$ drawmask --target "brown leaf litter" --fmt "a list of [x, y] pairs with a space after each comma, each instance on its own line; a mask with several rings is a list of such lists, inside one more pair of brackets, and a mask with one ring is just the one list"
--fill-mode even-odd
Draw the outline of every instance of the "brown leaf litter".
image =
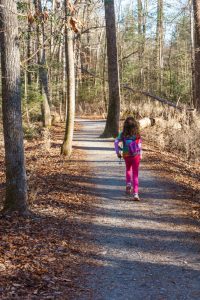
[[[9, 217], [0, 219], [0, 299], [75, 299], [74, 295], [81, 295], [83, 287], [80, 281], [84, 282], [86, 276], [82, 272], [82, 266], [86, 264], [93, 264], [92, 255], [98, 251], [92, 243], [88, 245], [88, 224], [91, 220], [89, 215], [94, 199], [84, 184], [87, 180], [87, 175], [91, 171], [87, 162], [84, 162], [82, 150], [74, 149], [70, 161], [59, 155], [64, 131], [63, 125], [56, 125], [51, 130], [51, 148], [47, 150], [44, 140], [40, 138], [25, 142], [30, 206], [35, 215], [31, 218], [13, 218]], [[145, 168], [150, 168], [161, 175], [174, 180], [181, 188], [180, 197], [193, 201], [191, 214], [195, 217], [199, 217], [197, 206], [199, 207], [200, 179], [200, 166], [192, 166], [183, 161], [180, 157], [161, 151], [145, 140], [144, 147], [144, 160]], [[3, 198], [5, 184], [3, 154], [3, 147], [0, 152], [0, 193]], [[85, 217], [87, 222], [82, 221]], [[89, 299], [90, 291], [87, 293]]]

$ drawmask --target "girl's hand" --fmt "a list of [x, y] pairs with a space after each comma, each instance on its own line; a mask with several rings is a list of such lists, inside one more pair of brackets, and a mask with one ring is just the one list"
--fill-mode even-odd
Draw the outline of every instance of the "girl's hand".
[[120, 153], [119, 153], [117, 154], [118, 158], [120, 158], [121, 160], [122, 156]]

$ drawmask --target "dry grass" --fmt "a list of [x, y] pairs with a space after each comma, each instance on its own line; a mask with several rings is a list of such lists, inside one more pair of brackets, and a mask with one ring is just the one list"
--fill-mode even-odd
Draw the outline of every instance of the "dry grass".
[[152, 128], [145, 129], [145, 133], [152, 142], [159, 146], [161, 150], [166, 150], [173, 153], [177, 153], [188, 161], [199, 163], [200, 161], [200, 116], [195, 112], [189, 112], [185, 110], [181, 111], [175, 110], [174, 108], [163, 106], [162, 104], [150, 101], [152, 102], [142, 102], [136, 103], [132, 105], [129, 105], [129, 110], [123, 108], [123, 117], [132, 114], [140, 118], [147, 117], [151, 117], [156, 119], [156, 123]]
[[76, 108], [76, 113], [80, 116], [81, 116], [98, 119], [99, 117], [104, 118], [106, 118], [105, 105], [106, 104], [102, 101], [92, 103], [82, 102], [84, 103], [79, 103]]

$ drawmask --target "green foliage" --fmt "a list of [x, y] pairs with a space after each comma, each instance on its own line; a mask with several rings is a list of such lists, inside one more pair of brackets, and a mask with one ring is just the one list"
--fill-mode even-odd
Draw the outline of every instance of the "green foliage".
[[27, 124], [25, 123], [23, 123], [23, 128], [24, 138], [28, 140], [31, 140], [40, 136], [41, 134], [41, 128], [40, 126], [30, 125], [32, 126], [27, 126]]
[[89, 79], [85, 82], [79, 87], [78, 101], [81, 102], [93, 103], [97, 102], [97, 104], [102, 97], [102, 81], [98, 80], [96, 80], [96, 86], [94, 83], [94, 79], [90, 78], [92, 79]]
[[27, 12], [28, 5], [29, 4], [21, 1], [17, 1], [17, 10], [24, 13]]
[[42, 100], [43, 102], [42, 96], [39, 91], [38, 88], [37, 84], [33, 83], [33, 84], [29, 86], [29, 85], [27, 86], [28, 94], [27, 99], [25, 99], [24, 90], [24, 84], [22, 84], [22, 105], [23, 115], [27, 114], [26, 113], [26, 105], [28, 108], [29, 112], [31, 121], [41, 120], [41, 108]]

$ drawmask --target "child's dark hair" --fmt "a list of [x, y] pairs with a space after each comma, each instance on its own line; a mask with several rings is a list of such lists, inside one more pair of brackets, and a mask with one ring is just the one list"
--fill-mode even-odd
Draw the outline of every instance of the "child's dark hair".
[[125, 121], [124, 120], [124, 125], [122, 135], [125, 137], [130, 137], [134, 135], [138, 137], [138, 138], [140, 137], [140, 133], [139, 122], [138, 122], [132, 117], [127, 117]]

